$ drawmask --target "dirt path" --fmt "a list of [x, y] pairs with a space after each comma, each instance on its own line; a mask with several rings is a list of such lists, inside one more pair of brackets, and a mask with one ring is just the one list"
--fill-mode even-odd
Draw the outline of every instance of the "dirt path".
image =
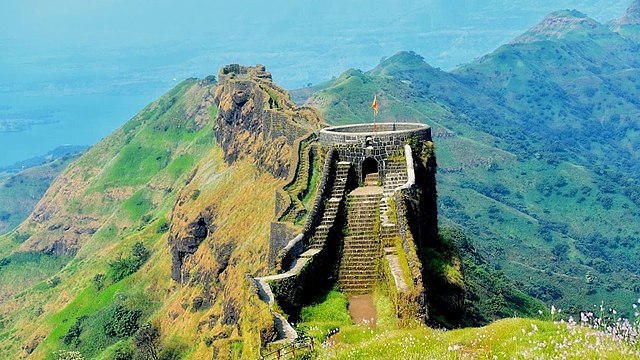
[[365, 295], [358, 295], [352, 296], [348, 298], [349, 304], [348, 309], [352, 319], [355, 324], [364, 324], [374, 328], [376, 327], [377, 317], [376, 309], [373, 300], [372, 295], [367, 294]]

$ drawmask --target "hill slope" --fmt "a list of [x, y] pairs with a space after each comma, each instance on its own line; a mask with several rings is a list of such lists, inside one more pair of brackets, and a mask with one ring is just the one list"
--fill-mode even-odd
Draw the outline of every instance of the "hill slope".
[[330, 123], [371, 121], [370, 101], [375, 92], [381, 105], [380, 121], [388, 119], [422, 121], [432, 125], [436, 139], [440, 169], [438, 177], [440, 208], [445, 220], [462, 225], [468, 232], [485, 239], [477, 243], [478, 248], [531, 295], [574, 311], [590, 307], [602, 300], [618, 308], [627, 308], [639, 294], [640, 229], [630, 225], [640, 223], [638, 169], [640, 124], [640, 89], [636, 81], [640, 66], [636, 43], [575, 11], [564, 11], [549, 15], [542, 23], [509, 44], [482, 58], [448, 73], [428, 66], [414, 53], [398, 53], [367, 73], [354, 70], [347, 71], [329, 86], [313, 94], [308, 103], [319, 106]]
[[27, 218], [37, 203], [42, 197], [53, 180], [65, 169], [67, 165], [78, 157], [76, 153], [75, 155], [65, 155], [59, 158], [50, 160], [38, 165], [18, 172], [14, 174], [0, 175], [0, 234], [7, 232], [20, 224], [23, 220]]
[[298, 140], [319, 127], [319, 119], [312, 109], [297, 109], [282, 90], [266, 79], [240, 76], [217, 85], [211, 78], [186, 80], [72, 163], [54, 182], [28, 219], [12, 232], [0, 238], [0, 355], [4, 358], [56, 358], [57, 351], [78, 350], [85, 358], [141, 357], [150, 347], [136, 343], [134, 334], [158, 334], [151, 347], [164, 358], [178, 357], [207, 358], [213, 354], [236, 354], [255, 359], [262, 344], [274, 337], [271, 313], [245, 279], [247, 275], [266, 274], [269, 232], [276, 200], [276, 189], [282, 190], [296, 161]]

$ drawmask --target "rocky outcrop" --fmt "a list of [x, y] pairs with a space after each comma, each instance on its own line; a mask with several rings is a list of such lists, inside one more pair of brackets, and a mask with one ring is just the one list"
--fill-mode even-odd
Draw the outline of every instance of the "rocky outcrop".
[[172, 261], [171, 276], [173, 280], [185, 283], [188, 279], [188, 271], [183, 272], [183, 266], [186, 257], [195, 253], [202, 242], [211, 234], [215, 231], [215, 227], [213, 223], [214, 217], [212, 209], [209, 208], [204, 211], [194, 220], [186, 223], [174, 220], [170, 229], [170, 233], [168, 241], [171, 249]]
[[252, 157], [259, 168], [281, 178], [287, 178], [292, 168], [297, 162], [297, 148], [301, 139], [319, 128], [321, 122], [318, 113], [308, 108], [298, 108], [290, 99], [288, 94], [272, 82], [270, 74], [262, 66], [248, 67], [232, 64], [221, 69], [218, 76], [220, 80], [219, 86], [215, 89], [214, 98], [219, 111], [214, 126], [215, 136], [224, 151], [225, 160], [230, 163], [246, 157]]
[[614, 22], [620, 25], [640, 25], [640, 0], [636, 0], [630, 4], [624, 16]]

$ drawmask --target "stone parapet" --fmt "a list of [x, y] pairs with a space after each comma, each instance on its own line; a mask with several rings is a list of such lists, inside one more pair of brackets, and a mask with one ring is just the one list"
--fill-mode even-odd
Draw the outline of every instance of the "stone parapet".
[[367, 158], [373, 158], [378, 164], [379, 177], [383, 177], [386, 173], [386, 167], [388, 159], [401, 153], [408, 143], [431, 141], [431, 128], [425, 124], [415, 123], [381, 123], [379, 124], [362, 124], [328, 127], [320, 131], [319, 140], [321, 145], [333, 147], [337, 151], [339, 160], [353, 163], [358, 176], [362, 177], [362, 162]]

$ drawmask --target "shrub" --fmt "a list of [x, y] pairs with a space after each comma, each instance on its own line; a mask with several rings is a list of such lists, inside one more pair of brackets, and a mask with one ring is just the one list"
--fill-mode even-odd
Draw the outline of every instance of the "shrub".
[[132, 350], [127, 347], [122, 347], [124, 348], [120, 348], [116, 349], [113, 355], [113, 360], [129, 360], [133, 358], [133, 354]]
[[148, 260], [150, 253], [141, 242], [138, 242], [133, 245], [130, 257], [124, 258], [120, 258], [109, 263], [110, 270], [110, 274], [114, 282], [118, 282], [127, 276], [134, 273]]
[[80, 336], [82, 332], [82, 324], [86, 317], [87, 316], [80, 316], [76, 321], [62, 338], [62, 340], [65, 345], [69, 345], [78, 346], [80, 342]]
[[159, 329], [155, 326], [149, 323], [146, 323], [139, 328], [136, 332], [133, 339], [135, 345], [139, 352], [155, 360], [159, 360], [158, 352], [159, 340]]
[[101, 273], [99, 273], [95, 275], [92, 280], [97, 291], [100, 291], [104, 285], [105, 275]]
[[130, 309], [118, 303], [114, 308], [107, 322], [104, 326], [103, 329], [106, 335], [121, 338], [131, 336], [138, 330], [139, 326], [138, 321], [142, 315], [142, 311], [138, 309]]

